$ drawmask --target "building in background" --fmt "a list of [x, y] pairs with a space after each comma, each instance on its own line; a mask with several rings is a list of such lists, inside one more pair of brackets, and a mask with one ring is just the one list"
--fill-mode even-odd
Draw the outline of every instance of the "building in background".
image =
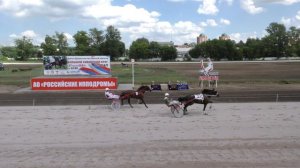
[[208, 41], [208, 37], [205, 35], [201, 33], [197, 38], [197, 44], [200, 44], [204, 42]]
[[189, 57], [189, 52], [192, 48], [191, 46], [187, 45], [177, 45], [175, 46], [177, 53], [177, 58], [174, 60], [178, 61], [182, 61], [187, 60], [190, 56]]
[[219, 40], [230, 40], [230, 36], [224, 33], [219, 37]]
[[168, 42], [156, 42], [161, 46], [170, 46], [168, 47], [174, 46], [174, 42], [172, 41]]

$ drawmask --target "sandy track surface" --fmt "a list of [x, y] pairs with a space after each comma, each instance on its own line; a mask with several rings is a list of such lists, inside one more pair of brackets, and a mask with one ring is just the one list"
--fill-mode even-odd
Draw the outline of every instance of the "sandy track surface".
[[26, 168], [36, 167], [41, 168], [55, 168], [60, 167], [65, 168], [74, 167], [83, 168], [106, 167], [110, 168], [121, 167], [137, 167], [141, 168], [166, 167], [180, 168], [187, 167], [300, 167], [300, 103], [294, 103], [218, 103], [208, 110], [208, 115], [203, 115], [200, 111], [203, 105], [196, 105], [189, 107], [189, 114], [181, 118], [173, 118], [168, 108], [163, 105], [150, 104], [148, 110], [142, 105], [137, 105], [132, 109], [127, 106], [122, 107], [119, 111], [113, 111], [107, 105], [85, 106], [62, 106], [14, 107], [0, 107], [0, 167], [11, 168], [21, 167]]

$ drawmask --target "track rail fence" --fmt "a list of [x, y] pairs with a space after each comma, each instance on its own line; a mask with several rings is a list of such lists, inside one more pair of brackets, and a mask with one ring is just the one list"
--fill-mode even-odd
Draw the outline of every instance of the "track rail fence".
[[[8, 97], [0, 96], [0, 106], [34, 106], [57, 105], [101, 105], [110, 104], [111, 102], [105, 98], [103, 94], [99, 94], [92, 96], [87, 95], [89, 94], [81, 95], [65, 96], [64, 94], [60, 95], [52, 95], [46, 96], [48, 95], [38, 96], [32, 95], [28, 96], [20, 94], [22, 95], [17, 95]], [[300, 93], [288, 92], [290, 93], [276, 93], [266, 94], [262, 93], [258, 94], [254, 93], [248, 94], [225, 94], [218, 97], [212, 97], [212, 101], [215, 103], [231, 103], [254, 102], [293, 102], [300, 101]], [[162, 104], [163, 100], [164, 92], [153, 92], [145, 95], [145, 100], [147, 104]], [[185, 94], [181, 93], [176, 93], [174, 92], [172, 97], [175, 99]], [[127, 104], [127, 101], [125, 99], [124, 104]], [[136, 102], [132, 99], [132, 103]]]

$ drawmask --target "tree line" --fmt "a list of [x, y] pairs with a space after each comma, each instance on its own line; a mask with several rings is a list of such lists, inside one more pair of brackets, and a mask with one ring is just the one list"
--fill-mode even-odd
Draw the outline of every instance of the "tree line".
[[260, 58], [273, 57], [279, 58], [280, 57], [287, 57], [300, 56], [300, 29], [295, 27], [291, 27], [287, 30], [283, 24], [271, 23], [266, 29], [267, 35], [260, 39], [258, 38], [248, 38], [246, 42], [241, 41], [237, 43], [235, 41], [227, 40], [220, 40], [214, 39], [197, 45], [189, 51], [189, 55], [194, 58], [202, 57], [206, 58], [207, 57], [213, 58], [215, 60], [227, 59], [228, 60], [241, 60], [245, 59], [248, 60], [252, 60]]
[[[55, 32], [53, 36], [47, 35], [42, 43], [38, 46], [33, 45], [32, 39], [24, 36], [15, 40], [15, 46], [4, 46], [0, 48], [0, 54], [4, 56], [14, 58], [17, 60], [26, 60], [33, 57], [40, 58], [44, 55], [110, 55], [112, 60], [116, 60], [120, 57], [127, 56], [128, 59], [144, 60], [145, 59], [158, 58], [164, 61], [169, 61], [174, 60], [177, 56], [175, 45], [163, 45], [157, 42], [149, 40], [145, 38], [139, 38], [132, 42], [128, 50], [125, 49], [125, 45], [121, 40], [121, 34], [118, 29], [117, 29], [112, 26], [108, 26], [105, 31], [94, 28], [88, 30], [90, 31], [77, 31], [77, 33], [73, 35], [75, 46], [71, 47], [69, 46], [66, 35], [63, 33]], [[205, 58], [209, 57], [215, 60], [220, 60], [224, 59], [231, 60], [251, 60], [268, 57], [277, 57], [277, 58], [285, 56], [291, 57], [296, 56], [300, 56], [300, 28], [292, 27], [288, 29], [282, 24], [273, 22], [266, 29], [267, 35], [261, 38], [248, 38], [246, 42], [240, 41], [238, 43], [232, 40], [225, 40], [213, 39], [200, 44], [190, 44], [192, 48], [187, 56], [187, 59], [194, 58]]]

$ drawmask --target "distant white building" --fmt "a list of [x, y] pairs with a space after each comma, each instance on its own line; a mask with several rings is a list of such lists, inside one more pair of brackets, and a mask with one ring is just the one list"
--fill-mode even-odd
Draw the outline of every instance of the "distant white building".
[[181, 46], [175, 46], [177, 52], [177, 56], [176, 61], [184, 61], [188, 56], [189, 58], [189, 52], [192, 48], [192, 47], [184, 45], [179, 45]]
[[208, 37], [205, 35], [201, 33], [197, 38], [197, 44], [200, 44], [204, 42], [208, 41]]
[[168, 47], [173, 46], [174, 46], [174, 42], [170, 41], [171, 42], [156, 42], [161, 46], [170, 46]]

